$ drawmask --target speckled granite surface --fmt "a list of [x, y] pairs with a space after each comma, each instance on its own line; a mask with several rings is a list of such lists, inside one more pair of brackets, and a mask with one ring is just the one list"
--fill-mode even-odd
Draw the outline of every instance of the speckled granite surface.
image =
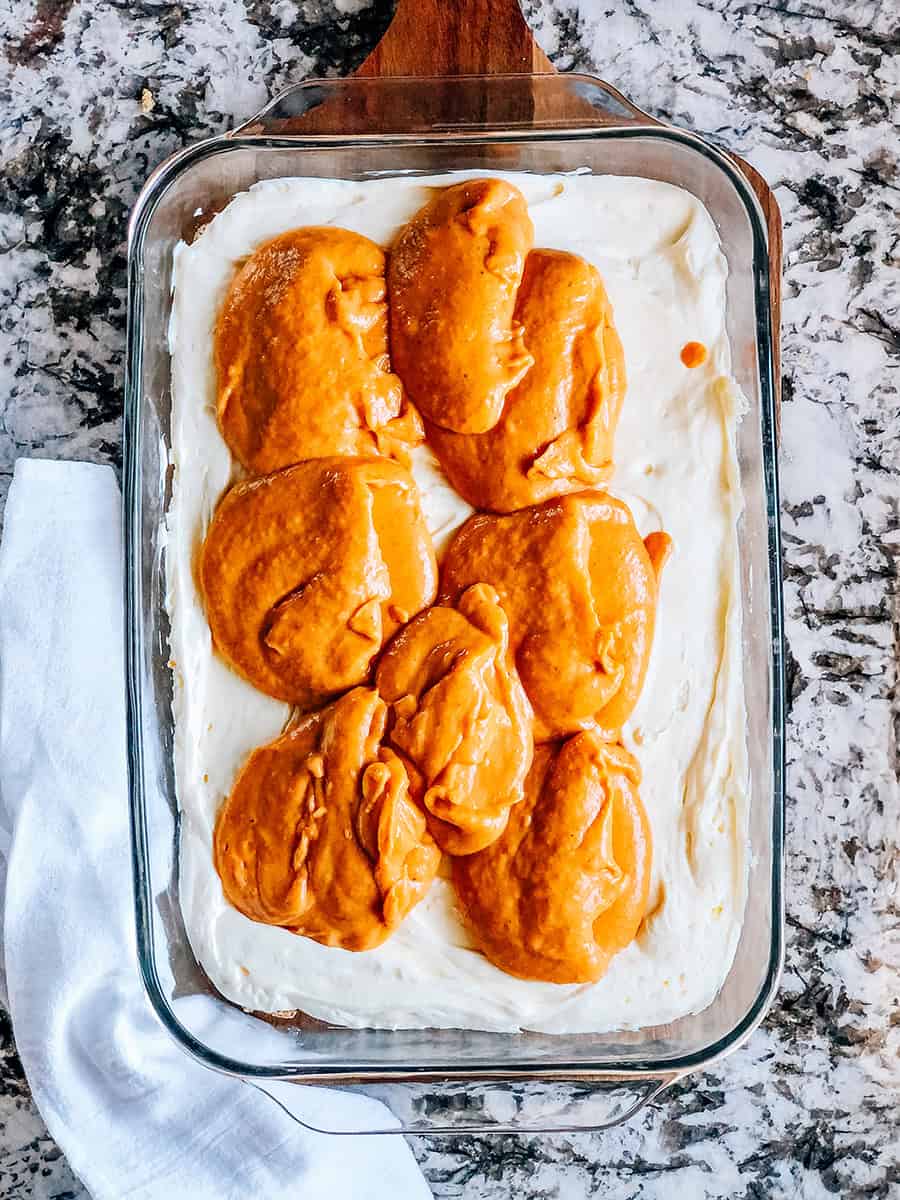
[[[744, 153], [775, 185], [785, 219], [784, 390], [782, 476], [790, 678], [787, 965], [781, 996], [769, 1018], [744, 1049], [617, 1133], [562, 1138], [419, 1140], [414, 1145], [436, 1197], [703, 1197], [900, 1197], [900, 954], [897, 839], [899, 821], [897, 676], [900, 533], [900, 228], [897, 216], [900, 99], [900, 7], [892, 0], [783, 0], [778, 5], [729, 0], [582, 0], [576, 5], [526, 0], [526, 14], [557, 67], [590, 69], [615, 83], [643, 107]], [[124, 222], [150, 167], [184, 143], [235, 124], [289, 79], [352, 70], [388, 23], [390, 0], [208, 0], [194, 4], [147, 0], [0, 0], [4, 39], [0, 65], [0, 481], [3, 491], [18, 453], [118, 462], [125, 313]], [[32, 1107], [6, 1021], [0, 1021], [0, 1195], [11, 1199], [85, 1196]]]

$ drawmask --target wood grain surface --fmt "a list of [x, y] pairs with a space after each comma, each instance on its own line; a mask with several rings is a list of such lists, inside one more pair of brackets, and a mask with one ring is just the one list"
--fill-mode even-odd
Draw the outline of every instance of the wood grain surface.
[[555, 70], [534, 39], [516, 0], [399, 0], [392, 22], [382, 39], [356, 73], [366, 76], [405, 76], [521, 73], [547, 73]]

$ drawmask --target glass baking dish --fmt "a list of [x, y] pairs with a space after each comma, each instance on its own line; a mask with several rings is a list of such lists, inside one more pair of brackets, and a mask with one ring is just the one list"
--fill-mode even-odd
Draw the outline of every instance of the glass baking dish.
[[[782, 959], [783, 656], [774, 381], [766, 229], [754, 192], [728, 156], [690, 133], [656, 124], [602, 82], [582, 75], [381, 80], [313, 81], [290, 88], [238, 131], [185, 148], [158, 168], [141, 192], [129, 230], [129, 300], [124, 469], [128, 748], [138, 954], [148, 996], [170, 1034], [198, 1061], [262, 1087], [277, 1079], [344, 1087], [386, 1100], [396, 1122], [363, 1098], [336, 1122], [312, 1098], [302, 1122], [334, 1132], [563, 1130], [605, 1127], [625, 1119], [673, 1081], [738, 1047], [761, 1020], [776, 990]], [[744, 925], [733, 966], [718, 997], [704, 1012], [637, 1032], [565, 1035], [487, 1033], [462, 1030], [348, 1030], [304, 1018], [282, 1020], [245, 1013], [217, 995], [192, 953], [182, 921], [178, 888], [179, 819], [173, 772], [173, 733], [165, 588], [165, 515], [171, 483], [169, 464], [170, 368], [167, 342], [173, 249], [239, 193], [259, 180], [292, 175], [363, 179], [374, 175], [423, 174], [465, 168], [550, 173], [580, 169], [666, 181], [688, 189], [704, 203], [716, 223], [728, 263], [727, 319], [736, 379], [750, 406], [739, 427], [738, 450], [744, 505], [741, 526], [744, 673], [752, 779], [749, 885]]]

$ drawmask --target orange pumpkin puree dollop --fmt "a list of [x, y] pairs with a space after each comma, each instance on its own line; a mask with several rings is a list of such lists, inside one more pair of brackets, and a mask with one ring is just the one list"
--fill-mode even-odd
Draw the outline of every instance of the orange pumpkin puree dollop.
[[708, 354], [706, 346], [702, 343], [694, 341], [690, 341], [683, 346], [680, 355], [681, 360], [684, 366], [690, 369], [696, 368], [700, 366], [706, 361]]
[[286, 928], [327, 945], [361, 952], [381, 944], [428, 891], [441, 859], [419, 807], [410, 798], [406, 772], [396, 756], [381, 745], [387, 708], [374, 691], [360, 687], [345, 694], [330, 707], [310, 715], [278, 739], [252, 752], [219, 814], [214, 832], [214, 860], [227, 900], [250, 919]]
[[657, 577], [670, 545], [666, 534], [653, 534], [644, 544], [625, 503], [601, 492], [581, 492], [502, 516], [483, 514], [470, 518], [451, 542], [442, 565], [441, 595], [452, 600], [477, 581], [489, 583], [496, 591], [510, 623], [510, 643], [520, 677], [536, 714], [535, 739], [550, 740], [588, 728], [613, 741], [635, 706], [646, 674], [653, 636], [658, 592]]
[[434, 599], [438, 576], [433, 547], [420, 507], [418, 490], [407, 470], [391, 460], [342, 457], [304, 462], [277, 473], [236, 484], [220, 502], [207, 533], [199, 561], [200, 584], [215, 650], [261, 692], [308, 709], [368, 678], [377, 653], [400, 626]]
[[453, 880], [461, 910], [478, 946], [493, 964], [515, 976], [564, 984], [594, 982], [604, 974], [611, 959], [635, 937], [646, 909], [651, 867], [651, 833], [638, 790], [640, 771], [636, 760], [619, 744], [603, 742], [594, 733], [581, 733], [565, 742], [538, 746], [526, 783], [524, 800], [513, 808], [504, 834], [487, 850], [453, 861]]
[[473, 507], [505, 512], [537, 503], [554, 496], [602, 484], [612, 475], [613, 440], [625, 389], [624, 356], [600, 273], [581, 257], [559, 251], [534, 249], [528, 256], [516, 304], [515, 321], [523, 327], [525, 345], [535, 361], [520, 383], [507, 395], [501, 418], [490, 431], [478, 434], [454, 433], [429, 423], [427, 437], [452, 485]]
[[408, 764], [412, 793], [424, 807], [430, 830], [440, 848], [451, 854], [469, 854], [490, 845], [504, 830], [511, 805], [519, 802], [532, 755], [532, 712], [509, 652], [508, 621], [493, 588], [478, 583], [463, 593], [454, 607], [434, 606], [418, 616], [397, 635], [379, 662], [375, 686], [390, 708], [388, 742]]
[[524, 198], [516, 187], [496, 179], [475, 179], [444, 189], [402, 229], [392, 248], [389, 261], [390, 349], [393, 365], [420, 412], [436, 425], [461, 432], [478, 433], [490, 429], [499, 420], [507, 393], [521, 380], [533, 360], [524, 345], [521, 326], [513, 319], [516, 298], [534, 231]]
[[217, 412], [221, 433], [237, 460], [252, 474], [265, 474], [305, 459], [341, 454], [360, 455], [384, 454], [404, 460], [407, 449], [423, 439], [421, 420], [406, 400], [400, 380], [390, 370], [384, 250], [358, 233], [331, 227], [305, 227], [285, 233], [263, 244], [235, 272], [215, 328], [214, 352], [218, 383]]

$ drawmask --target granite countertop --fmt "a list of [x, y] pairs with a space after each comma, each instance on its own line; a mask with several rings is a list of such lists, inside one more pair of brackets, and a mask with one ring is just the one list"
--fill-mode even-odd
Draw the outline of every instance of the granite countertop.
[[[741, 1197], [900, 1196], [897, 830], [900, 823], [897, 674], [900, 531], [900, 228], [897, 223], [900, 11], [886, 0], [781, 0], [780, 4], [721, 0], [578, 0], [578, 4], [525, 0], [526, 15], [556, 66], [602, 74], [645, 109], [745, 154], [775, 188], [785, 219], [784, 364], [781, 477], [789, 654], [787, 960], [781, 993], [770, 1015], [744, 1048], [620, 1130], [603, 1135], [414, 1141], [415, 1151], [438, 1197]], [[358, 64], [389, 21], [390, 0], [214, 0], [193, 4], [148, 0], [0, 0], [4, 42], [0, 67], [0, 503], [18, 454], [119, 463], [126, 280], [124, 242], [128, 212], [150, 169], [178, 147], [243, 120], [280, 86], [310, 74], [344, 74]], [[86, 1196], [41, 1123], [16, 1057], [8, 1020], [0, 1016], [0, 1195], [10, 1199]]]

